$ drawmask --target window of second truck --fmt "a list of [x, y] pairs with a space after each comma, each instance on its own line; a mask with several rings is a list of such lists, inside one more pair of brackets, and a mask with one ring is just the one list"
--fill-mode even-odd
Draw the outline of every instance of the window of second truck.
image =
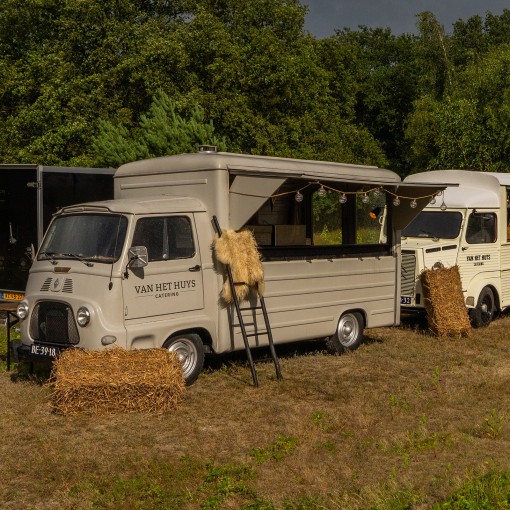
[[402, 237], [414, 237], [436, 239], [454, 239], [459, 236], [462, 222], [462, 215], [460, 212], [448, 211], [440, 211], [436, 212], [430, 211], [422, 211], [414, 219], [402, 232]]
[[164, 217], [142, 218], [137, 221], [135, 232], [133, 237], [132, 246], [143, 246], [147, 247], [149, 262], [165, 260], [172, 260], [186, 258], [192, 258], [195, 254], [195, 249], [191, 223], [189, 218], [185, 216], [173, 216], [171, 217]]
[[466, 231], [466, 242], [469, 244], [482, 244], [495, 242], [496, 238], [496, 225], [497, 227], [496, 216], [494, 213], [484, 213], [474, 212], [469, 215]]

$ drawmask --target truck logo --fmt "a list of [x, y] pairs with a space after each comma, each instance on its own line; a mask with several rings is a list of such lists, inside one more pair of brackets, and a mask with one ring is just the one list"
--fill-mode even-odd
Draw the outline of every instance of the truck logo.
[[489, 261], [491, 256], [489, 255], [491, 254], [484, 254], [486, 255], [481, 255], [467, 256], [466, 259], [467, 262], [474, 262], [473, 266], [483, 266], [485, 261]]
[[63, 284], [63, 279], [59, 278], [56, 278], [53, 282], [51, 287], [51, 291], [55, 292], [59, 292], [62, 288]]
[[168, 282], [154, 283], [156, 284], [136, 285], [134, 287], [137, 295], [144, 296], [154, 295], [155, 298], [172, 297], [177, 297], [180, 292], [193, 291], [196, 287], [196, 279], [190, 280], [179, 280]]

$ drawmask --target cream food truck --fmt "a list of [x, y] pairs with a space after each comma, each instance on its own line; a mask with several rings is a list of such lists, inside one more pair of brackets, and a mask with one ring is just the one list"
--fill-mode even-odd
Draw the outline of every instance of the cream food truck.
[[[129, 163], [119, 167], [114, 176], [114, 199], [64, 207], [54, 216], [30, 270], [25, 298], [18, 306], [22, 344], [18, 351], [21, 360], [34, 360], [58, 356], [62, 349], [73, 347], [99, 350], [115, 346], [129, 349], [166, 348], [179, 354], [187, 383], [194, 382], [203, 367], [205, 353], [221, 353], [245, 348], [241, 334], [220, 294], [224, 279], [224, 268], [216, 259], [211, 245], [215, 239], [214, 218], [223, 229], [252, 229], [261, 253], [265, 279], [265, 298], [274, 344], [327, 337], [331, 350], [355, 349], [361, 342], [364, 329], [398, 324], [400, 288], [400, 231], [442, 187], [430, 184], [403, 184], [395, 172], [374, 167], [216, 152], [213, 147], [200, 147], [199, 153], [170, 156]], [[380, 223], [370, 218], [370, 211], [387, 209], [384, 242], [380, 242]], [[252, 333], [249, 347], [267, 346], [267, 338]], [[320, 215], [325, 208], [335, 224], [322, 225]], [[260, 318], [258, 311], [246, 328], [253, 333]], [[329, 208], [321, 207], [323, 200], [329, 200]]]
[[491, 173], [463, 170], [438, 170], [411, 175], [405, 178], [405, 182], [437, 182], [457, 184], [457, 187], [447, 187], [441, 196], [436, 196], [402, 232], [401, 306], [403, 311], [414, 312], [424, 311], [424, 298], [420, 275], [423, 270], [457, 265], [460, 273], [463, 292], [472, 323], [476, 327], [487, 326], [495, 314], [510, 305], [510, 234], [507, 211], [510, 186], [510, 173]]

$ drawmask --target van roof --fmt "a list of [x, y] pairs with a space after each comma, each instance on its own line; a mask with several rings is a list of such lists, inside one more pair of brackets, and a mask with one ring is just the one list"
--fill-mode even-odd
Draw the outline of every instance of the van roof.
[[427, 207], [441, 207], [443, 198], [447, 207], [456, 208], [498, 208], [501, 204], [500, 186], [510, 186], [510, 174], [500, 173], [483, 172], [468, 170], [447, 169], [449, 170], [438, 170], [419, 173], [410, 175], [405, 178], [403, 182], [414, 183], [434, 183], [457, 184], [459, 187], [448, 187], [443, 191], [444, 195], [436, 200], [436, 203]]
[[260, 156], [219, 152], [201, 152], [195, 153], [166, 156], [127, 163], [118, 168], [115, 177], [121, 177], [139, 175], [161, 174], [170, 172], [181, 173], [208, 170], [219, 170], [224, 169], [233, 174], [257, 175], [300, 178], [305, 179], [326, 179], [332, 181], [338, 181], [364, 183], [397, 183], [401, 182], [400, 176], [391, 170], [370, 166], [285, 158], [280, 157]]
[[141, 214], [154, 214], [206, 211], [205, 205], [198, 199], [193, 197], [165, 196], [158, 196], [156, 197], [139, 198], [137, 199], [129, 198], [92, 202], [64, 207], [61, 211], [66, 214], [84, 212], [103, 212]]

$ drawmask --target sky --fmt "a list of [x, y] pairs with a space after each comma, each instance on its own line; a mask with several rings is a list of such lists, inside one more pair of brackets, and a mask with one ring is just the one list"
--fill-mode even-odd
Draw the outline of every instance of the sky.
[[349, 28], [356, 31], [359, 25], [364, 25], [370, 28], [390, 28], [393, 34], [398, 35], [404, 33], [416, 33], [416, 14], [425, 11], [431, 11], [443, 26], [447, 33], [451, 33], [455, 22], [460, 19], [465, 20], [474, 15], [480, 15], [483, 19], [488, 11], [495, 15], [501, 15], [504, 9], [510, 9], [510, 2], [506, 0], [301, 0], [301, 3], [308, 6], [309, 10], [305, 23], [305, 29], [318, 38], [327, 37], [334, 34], [335, 29]]

